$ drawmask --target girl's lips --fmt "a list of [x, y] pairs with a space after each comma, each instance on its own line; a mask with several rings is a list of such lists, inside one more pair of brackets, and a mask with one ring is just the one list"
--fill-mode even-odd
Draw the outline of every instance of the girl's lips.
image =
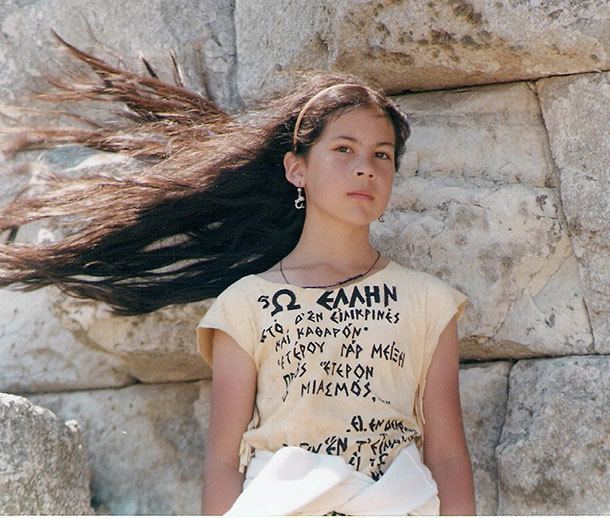
[[373, 200], [373, 197], [369, 195], [361, 193], [348, 193], [349, 196], [354, 197], [361, 199], [368, 200]]

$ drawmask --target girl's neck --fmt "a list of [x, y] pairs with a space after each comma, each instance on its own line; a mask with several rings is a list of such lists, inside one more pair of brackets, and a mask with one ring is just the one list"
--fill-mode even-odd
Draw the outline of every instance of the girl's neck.
[[340, 222], [333, 222], [323, 225], [310, 223], [307, 218], [297, 246], [283, 259], [283, 265], [294, 266], [300, 266], [304, 269], [311, 270], [321, 269], [330, 272], [352, 272], [363, 268], [366, 270], [377, 257], [377, 251], [369, 242], [369, 225], [363, 226], [350, 226]]

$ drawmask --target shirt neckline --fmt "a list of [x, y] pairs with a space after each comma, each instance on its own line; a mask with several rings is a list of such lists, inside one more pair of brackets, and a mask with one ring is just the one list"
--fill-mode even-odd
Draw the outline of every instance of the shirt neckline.
[[343, 288], [347, 288], [372, 279], [390, 269], [393, 265], [394, 262], [391, 258], [388, 263], [382, 268], [373, 273], [361, 278], [355, 280], [347, 284], [342, 284], [335, 287], [306, 287], [280, 282], [267, 280], [257, 274], [251, 274], [264, 283], [290, 288], [296, 290], [309, 290], [332, 291]]

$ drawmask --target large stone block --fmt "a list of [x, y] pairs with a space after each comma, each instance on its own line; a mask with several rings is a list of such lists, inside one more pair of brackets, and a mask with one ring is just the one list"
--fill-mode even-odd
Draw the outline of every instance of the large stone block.
[[523, 82], [498, 85], [490, 85], [436, 92], [429, 92], [397, 96], [392, 98], [407, 115], [412, 130], [400, 168], [400, 175], [442, 179], [448, 181], [464, 180], [475, 186], [488, 186], [520, 183], [535, 187], [558, 187], [558, 180], [548, 146], [548, 140], [537, 97], [528, 84]]
[[559, 171], [561, 196], [575, 253], [578, 260], [579, 272], [597, 351], [605, 354], [610, 352], [610, 141], [610, 72], [595, 74], [583, 74], [575, 76], [550, 78], [536, 82], [548, 133], [551, 150]]
[[505, 416], [508, 386], [508, 377], [511, 366], [510, 362], [477, 363], [461, 365], [459, 376], [460, 382], [460, 396], [465, 430], [473, 472], [478, 515], [496, 515], [498, 500], [498, 489], [497, 468], [495, 458], [495, 449], [499, 441]]
[[463, 358], [478, 359], [499, 359], [595, 352], [586, 311], [578, 281], [577, 267], [561, 211], [558, 189], [529, 187], [518, 183], [492, 187], [478, 187], [461, 180], [414, 177], [397, 177], [385, 222], [372, 224], [372, 242], [414, 269], [426, 271], [443, 279], [469, 296], [471, 300], [459, 322], [462, 344], [461, 353]]
[[120, 389], [73, 392], [60, 394], [42, 394], [31, 396], [32, 401], [49, 408], [64, 419], [76, 419], [80, 424], [90, 457], [93, 504], [97, 513], [128, 515], [144, 514], [163, 515], [179, 515], [200, 514], [204, 444], [204, 438], [207, 433], [209, 414], [210, 382], [152, 384], [151, 385], [140, 384]]
[[475, 2], [464, 0], [433, 2], [382, 0], [294, 0], [282, 2], [279, 10], [277, 0], [236, 0], [235, 15], [238, 64], [237, 80], [242, 97], [249, 104], [261, 96], [293, 83], [289, 76], [296, 69], [329, 69], [353, 72], [375, 81], [390, 93], [439, 89], [478, 84], [501, 83], [560, 74], [573, 74], [609, 68], [608, 35], [610, 28], [607, 2], [587, 2], [585, 9], [579, 0], [541, 2], [537, 0], [525, 0], [505, 2]]
[[557, 178], [538, 101], [532, 88], [524, 83], [462, 89], [449, 92], [433, 92], [398, 96], [394, 99], [411, 119], [412, 134], [399, 173], [396, 177], [385, 223], [371, 225], [376, 245], [388, 250], [409, 266], [440, 276], [471, 297], [471, 302], [459, 324], [463, 330], [462, 357], [476, 359], [511, 358], [596, 352], [581, 288], [576, 261], [562, 208]]
[[34, 404], [26, 398], [0, 392], [0, 515], [35, 515], [40, 514], [63, 515], [84, 515], [95, 514], [90, 504], [89, 471], [87, 453], [78, 423], [72, 420], [63, 423], [49, 410]]
[[53, 311], [68, 330], [72, 332], [84, 346], [107, 353], [120, 360], [122, 368], [134, 378], [145, 383], [156, 383], [174, 381], [186, 381], [211, 378], [211, 370], [201, 357], [196, 347], [195, 327], [206, 309], [212, 303], [212, 299], [180, 306], [172, 305], [144, 315], [125, 317], [112, 315], [104, 304], [70, 297], [56, 297], [52, 304]]
[[506, 515], [582, 514], [589, 515], [610, 513], [610, 438], [610, 356], [580, 356], [561, 358], [517, 361], [510, 373], [506, 421], [496, 453], [500, 480], [498, 513]]
[[101, 46], [94, 43], [96, 39], [109, 50], [108, 54], [100, 55], [114, 65], [125, 66], [138, 72], [147, 73], [140, 55], [148, 61], [161, 78], [173, 82], [171, 52], [175, 54], [185, 86], [205, 95], [227, 109], [239, 108], [240, 104], [233, 78], [235, 71], [235, 39], [233, 19], [233, 1], [195, 0], [188, 3], [147, 0], [128, 2], [100, 0], [43, 0], [39, 1], [5, 0], [0, 6], [1, 43], [0, 48], [0, 98], [6, 103], [27, 94], [32, 87], [38, 89], [44, 85], [40, 79], [41, 73], [53, 71], [48, 63], [57, 64], [59, 56], [57, 43], [52, 37], [50, 29], [54, 29], [68, 42], [86, 51], [98, 54]]
[[6, 289], [0, 290], [0, 391], [18, 393], [51, 392], [129, 385], [134, 379], [126, 371], [119, 358], [99, 349], [95, 350], [84, 346], [73, 334], [66, 330], [51, 310], [53, 288], [45, 288], [39, 291], [23, 293], [10, 291]]

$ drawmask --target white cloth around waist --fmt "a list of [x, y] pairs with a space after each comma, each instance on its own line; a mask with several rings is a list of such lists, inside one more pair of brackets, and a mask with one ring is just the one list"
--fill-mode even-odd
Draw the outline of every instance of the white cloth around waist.
[[422, 462], [416, 446], [413, 442], [401, 449], [392, 463], [377, 481], [358, 471], [341, 456], [316, 453], [294, 446], [284, 447], [275, 452], [256, 450], [248, 466], [242, 492], [226, 515], [293, 515], [297, 514], [322, 515], [333, 511], [349, 515], [378, 515], [439, 514], [438, 489], [430, 471]]

